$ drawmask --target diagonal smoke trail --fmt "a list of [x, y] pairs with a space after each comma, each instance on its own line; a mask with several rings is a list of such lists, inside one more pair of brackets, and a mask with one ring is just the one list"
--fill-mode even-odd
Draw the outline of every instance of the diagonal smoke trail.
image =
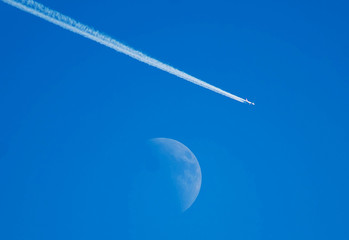
[[127, 55], [133, 58], [169, 73], [188, 81], [235, 100], [244, 103], [252, 103], [237, 96], [236, 96], [196, 78], [184, 72], [172, 67], [146, 55], [123, 44], [112, 38], [78, 22], [75, 20], [56, 11], [50, 9], [41, 4], [31, 0], [0, 0], [19, 9], [34, 15], [54, 24], [90, 39], [110, 48]]

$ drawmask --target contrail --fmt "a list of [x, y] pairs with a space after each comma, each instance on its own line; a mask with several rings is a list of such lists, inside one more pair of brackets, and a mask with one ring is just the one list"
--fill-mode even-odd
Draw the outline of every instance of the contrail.
[[4, 2], [19, 9], [34, 15], [54, 24], [78, 34], [101, 44], [117, 51], [125, 54], [135, 59], [174, 75], [178, 77], [210, 90], [240, 102], [245, 103], [254, 104], [248, 101], [214, 86], [207, 83], [173, 67], [161, 62], [142, 53], [127, 46], [108, 36], [97, 31], [92, 28], [80, 23], [75, 20], [56, 11], [50, 9], [41, 4], [31, 0], [1, 0]]

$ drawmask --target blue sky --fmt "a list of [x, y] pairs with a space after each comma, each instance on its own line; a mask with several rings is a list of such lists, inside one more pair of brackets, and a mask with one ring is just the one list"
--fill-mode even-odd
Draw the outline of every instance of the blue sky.
[[[348, 142], [349, 102], [346, 96], [349, 88], [349, 58], [348, 3], [344, 1], [242, 1], [79, 1], [58, 1], [42, 0], [43, 4], [107, 34], [136, 49], [232, 93], [255, 102], [256, 106], [242, 104], [206, 90], [125, 56], [7, 5], [0, 3], [0, 114], [0, 239], [261, 239], [348, 239], [349, 165]], [[201, 192], [192, 207], [183, 214], [159, 222], [157, 218], [140, 219], [142, 228], [136, 227], [129, 210], [132, 184], [138, 181], [137, 173], [143, 166], [145, 141], [156, 136], [176, 139], [191, 149], [199, 161], [202, 172]]]

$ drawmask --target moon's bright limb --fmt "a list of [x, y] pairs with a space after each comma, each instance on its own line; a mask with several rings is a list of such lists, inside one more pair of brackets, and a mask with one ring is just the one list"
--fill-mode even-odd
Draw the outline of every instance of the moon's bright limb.
[[193, 153], [186, 146], [179, 142], [175, 140], [166, 138], [155, 138], [150, 140], [152, 145], [158, 153], [156, 154], [159, 156], [160, 160], [166, 162], [169, 168], [169, 174], [171, 174], [172, 179], [176, 188], [181, 209], [183, 211], [187, 210], [195, 201], [200, 191], [202, 179], [201, 169], [198, 161]]

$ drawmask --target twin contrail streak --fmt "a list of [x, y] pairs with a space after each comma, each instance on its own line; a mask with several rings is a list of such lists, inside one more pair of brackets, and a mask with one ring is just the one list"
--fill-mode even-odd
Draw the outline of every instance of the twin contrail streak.
[[133, 58], [169, 73], [188, 81], [205, 88], [240, 102], [252, 104], [252, 103], [248, 101], [214, 86], [207, 83], [186, 73], [168, 65], [146, 55], [125, 45], [110, 37], [97, 31], [92, 28], [80, 23], [75, 20], [56, 11], [50, 9], [41, 4], [31, 0], [1, 0], [4, 2], [19, 9], [34, 15], [54, 24], [78, 34], [101, 44], [117, 51], [125, 54]]

